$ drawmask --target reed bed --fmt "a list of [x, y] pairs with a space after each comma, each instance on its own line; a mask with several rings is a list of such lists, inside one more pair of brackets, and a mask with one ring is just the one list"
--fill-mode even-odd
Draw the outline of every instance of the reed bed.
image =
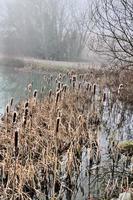
[[[8, 104], [0, 126], [0, 199], [4, 200], [9, 199], [16, 200], [47, 199], [45, 200], [68, 199], [79, 199], [76, 195], [80, 189], [83, 196], [85, 192], [79, 180], [83, 171], [87, 180], [87, 199], [93, 200], [98, 199], [110, 199], [119, 195], [122, 191], [132, 191], [133, 179], [133, 172], [131, 167], [133, 152], [132, 154], [133, 144], [124, 146], [118, 141], [111, 137], [111, 135], [107, 136], [108, 146], [107, 159], [103, 161], [100, 146], [100, 131], [102, 124], [102, 115], [104, 103], [108, 101], [108, 96], [104, 89], [107, 86], [112, 89], [114, 85], [117, 92], [115, 99], [121, 100], [119, 91], [124, 93], [123, 84], [120, 79], [124, 80], [121, 73], [119, 76], [119, 81], [116, 86], [114, 82], [109, 84], [112, 76], [102, 72], [103, 71], [94, 71], [93, 73], [89, 71], [85, 74], [78, 73], [71, 71], [66, 74], [59, 73], [55, 81], [52, 76], [47, 79], [49, 85], [53, 85], [46, 96], [42, 89], [33, 91], [31, 83], [27, 87], [28, 93], [26, 101], [22, 101], [13, 108], [13, 98]], [[83, 154], [86, 153], [87, 162], [87, 166], [82, 165], [84, 161]], [[114, 99], [114, 96], [111, 96], [111, 103]], [[56, 84], [56, 90], [52, 89]], [[124, 87], [128, 87], [125, 83]], [[118, 72], [115, 72], [117, 77]], [[100, 81], [100, 76], [103, 81]]]

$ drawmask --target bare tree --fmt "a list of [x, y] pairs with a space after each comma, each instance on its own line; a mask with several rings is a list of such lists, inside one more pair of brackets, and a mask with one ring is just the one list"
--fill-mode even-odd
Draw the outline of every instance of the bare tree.
[[133, 64], [133, 1], [131, 0], [118, 0], [120, 1], [112, 0], [99, 0], [101, 1], [96, 0], [92, 7], [92, 15], [93, 25], [94, 25], [92, 33], [93, 33], [94, 39], [92, 47], [98, 52], [103, 54], [108, 55], [112, 58], [113, 61], [118, 64], [131, 65]]
[[[79, 0], [75, 2], [74, 0], [71, 1], [67, 0], [25, 0], [21, 1], [13, 0], [11, 2], [9, 1], [7, 5], [7, 14], [5, 18], [4, 25], [5, 23], [3, 38], [5, 49], [5, 53], [13, 55], [27, 56], [36, 57], [47, 59], [58, 60], [77, 60], [81, 59], [82, 52], [87, 42], [88, 34], [88, 30], [87, 25], [88, 21], [88, 10], [86, 6], [85, 6], [80, 10], [81, 5], [85, 5], [83, 3], [88, 0], [83, 0], [82, 4]], [[73, 2], [73, 9], [72, 10], [72, 4]]]

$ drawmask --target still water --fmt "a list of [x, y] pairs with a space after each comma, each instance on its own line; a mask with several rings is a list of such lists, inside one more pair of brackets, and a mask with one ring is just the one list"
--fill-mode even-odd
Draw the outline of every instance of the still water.
[[18, 69], [11, 67], [0, 66], [0, 114], [3, 114], [5, 110], [5, 107], [12, 97], [16, 100], [14, 101], [17, 102], [22, 99], [25, 98], [26, 98], [26, 90], [27, 86], [29, 83], [33, 83], [33, 89], [40, 89], [43, 79], [43, 74], [34, 70], [30, 71], [26, 71], [21, 69]]

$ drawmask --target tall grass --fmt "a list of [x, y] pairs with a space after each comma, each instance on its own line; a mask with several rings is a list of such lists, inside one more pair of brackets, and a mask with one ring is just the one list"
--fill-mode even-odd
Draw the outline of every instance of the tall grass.
[[[59, 74], [55, 82], [51, 77], [49, 84], [57, 85], [56, 91], [50, 89], [49, 94], [43, 97], [40, 102], [39, 95], [39, 91], [35, 90], [32, 96], [32, 85], [28, 86], [29, 89], [28, 100], [20, 103], [19, 108], [17, 105], [17, 111], [10, 109], [13, 103], [12, 99], [9, 106], [6, 107], [6, 111], [0, 129], [0, 199], [16, 199], [20, 200], [33, 199], [76, 199], [76, 195], [81, 189], [81, 193], [84, 193], [83, 189], [79, 183], [79, 177], [84, 169], [88, 182], [88, 191], [86, 191], [89, 199], [110, 199], [123, 191], [132, 189], [132, 182], [133, 178], [132, 171], [130, 170], [132, 151], [128, 151], [129, 145], [126, 148], [120, 145], [120, 143], [110, 138], [107, 155], [107, 160], [101, 161], [102, 156], [100, 146], [100, 131], [102, 124], [102, 112], [105, 100], [108, 102], [107, 95], [103, 90], [104, 84], [108, 85], [111, 78], [108, 74], [105, 80], [105, 75], [101, 74], [102, 80], [100, 82], [98, 72], [94, 71], [94, 73], [81, 74], [71, 71], [65, 75], [68, 85], [64, 81], [64, 76]], [[85, 151], [88, 164], [85, 168], [81, 167], [83, 160], [82, 156]], [[115, 85], [116, 92], [120, 86]], [[119, 98], [119, 94], [115, 98]], [[132, 143], [130, 148], [133, 147]]]

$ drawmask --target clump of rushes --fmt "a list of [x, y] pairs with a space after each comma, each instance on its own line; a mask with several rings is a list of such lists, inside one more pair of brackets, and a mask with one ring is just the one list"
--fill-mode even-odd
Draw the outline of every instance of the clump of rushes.
[[12, 120], [13, 124], [16, 123], [17, 117], [17, 113], [15, 111], [13, 114], [13, 119]]

